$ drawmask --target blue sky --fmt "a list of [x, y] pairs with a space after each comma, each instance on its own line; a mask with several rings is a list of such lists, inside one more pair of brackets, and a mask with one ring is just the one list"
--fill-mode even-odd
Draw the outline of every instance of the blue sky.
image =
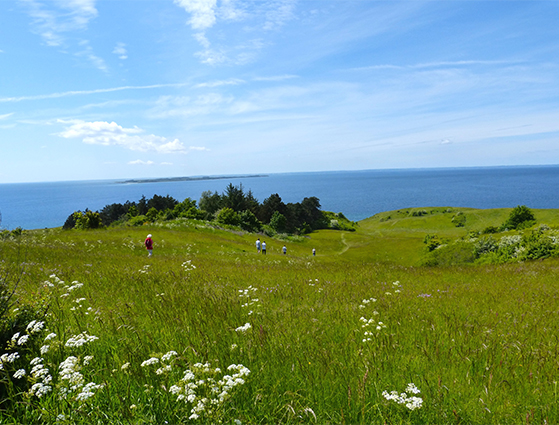
[[135, 178], [364, 169], [559, 164], [559, 1], [528, 0], [465, 1], [279, 0], [0, 0], [0, 183], [42, 181]]

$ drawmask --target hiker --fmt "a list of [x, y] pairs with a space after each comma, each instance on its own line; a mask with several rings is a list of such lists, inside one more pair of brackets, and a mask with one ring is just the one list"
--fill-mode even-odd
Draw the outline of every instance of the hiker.
[[282, 249], [284, 256], [287, 252], [287, 249], [285, 245], [284, 245]]
[[151, 257], [153, 252], [153, 244], [152, 235], [150, 234], [148, 234], [146, 239], [145, 240], [144, 244], [148, 252], [148, 257]]
[[315, 256], [316, 256], [316, 250], [314, 247], [312, 250], [312, 255]]
[[264, 241], [262, 241], [262, 254], [264, 254], [265, 256], [266, 252], [266, 242]]
[[261, 243], [259, 237], [256, 241], [256, 245], [257, 253], [260, 253], [261, 249]]

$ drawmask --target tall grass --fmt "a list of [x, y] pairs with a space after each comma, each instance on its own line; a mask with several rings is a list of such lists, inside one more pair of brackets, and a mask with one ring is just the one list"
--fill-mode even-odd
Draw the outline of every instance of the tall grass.
[[[36, 231], [16, 241], [0, 242], [1, 268], [24, 266], [17, 295], [22, 304], [49, 305], [43, 329], [31, 334], [24, 344], [11, 343], [3, 351], [21, 356], [13, 362], [4, 362], [0, 374], [7, 396], [0, 405], [0, 423], [184, 423], [209, 422], [267, 424], [272, 423], [558, 423], [557, 390], [559, 292], [556, 277], [559, 264], [556, 260], [495, 266], [432, 268], [415, 267], [394, 260], [378, 261], [378, 251], [368, 253], [364, 247], [377, 243], [364, 231], [353, 233], [321, 232], [306, 239], [287, 242], [288, 256], [279, 251], [284, 242], [268, 240], [268, 255], [256, 255], [255, 236], [192, 226], [175, 227], [125, 228], [86, 232]], [[38, 398], [30, 389], [40, 380], [32, 375], [30, 362], [38, 356], [52, 377], [52, 390]], [[68, 379], [62, 379], [61, 363], [75, 356], [74, 372], [82, 374], [83, 385], [72, 391]], [[405, 392], [411, 382], [421, 391], [405, 395], [422, 398], [420, 407], [413, 409], [386, 395]], [[141, 243], [148, 232], [155, 236], [154, 257], [149, 259]], [[91, 340], [78, 347], [67, 342], [78, 336]], [[196, 399], [188, 401], [188, 390], [194, 381]], [[211, 387], [227, 388], [221, 400]], [[241, 379], [234, 385], [226, 385], [228, 376]], [[24, 368], [26, 375], [17, 380], [13, 374]], [[80, 395], [91, 382], [88, 395]], [[46, 335], [57, 334], [46, 342]]]

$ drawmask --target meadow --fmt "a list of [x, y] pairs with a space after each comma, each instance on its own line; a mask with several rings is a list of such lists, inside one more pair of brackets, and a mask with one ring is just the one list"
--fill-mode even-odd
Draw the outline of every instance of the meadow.
[[[559, 367], [559, 260], [554, 258], [505, 264], [423, 265], [426, 233], [459, 238], [474, 230], [502, 223], [510, 210], [453, 209], [468, 215], [464, 226], [456, 227], [447, 213], [412, 216], [409, 211], [386, 212], [360, 222], [356, 232], [321, 230], [304, 237], [267, 238], [260, 235], [212, 227], [204, 222], [186, 219], [140, 227], [120, 227], [87, 231], [52, 229], [29, 231], [20, 236], [0, 241], [0, 279], [14, 291], [5, 317], [17, 318], [4, 336], [0, 364], [0, 423], [174, 424], [191, 423], [254, 424], [304, 423], [317, 424], [498, 424], [559, 423], [557, 384]], [[557, 229], [559, 221], [555, 210], [535, 210], [538, 222]], [[142, 240], [151, 232], [155, 243], [153, 258], [148, 258]], [[254, 243], [258, 235], [268, 243], [267, 255], [257, 254]]]

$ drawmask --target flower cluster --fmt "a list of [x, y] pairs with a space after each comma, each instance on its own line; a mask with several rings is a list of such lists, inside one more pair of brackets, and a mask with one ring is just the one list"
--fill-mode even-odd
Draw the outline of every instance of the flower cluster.
[[197, 363], [185, 371], [182, 379], [174, 385], [170, 387], [169, 392], [177, 396], [177, 401], [189, 404], [191, 407], [189, 419], [195, 420], [202, 416], [211, 417], [222, 404], [231, 397], [231, 391], [237, 386], [245, 383], [245, 377], [250, 374], [250, 370], [242, 365], [231, 364], [227, 369], [231, 374], [225, 374], [218, 380], [216, 374], [222, 373], [220, 368], [212, 368], [210, 363]]
[[188, 260], [184, 262], [183, 261], [182, 265], [181, 265], [184, 271], [188, 272], [193, 270], [196, 269], [196, 266], [191, 263], [191, 260]]
[[[319, 283], [319, 279], [310, 279], [309, 282], [309, 286], [315, 286]], [[318, 288], [318, 292], [322, 292], [324, 288], [320, 287]]]
[[[365, 317], [361, 317], [360, 320], [362, 323], [361, 327], [364, 329], [364, 335], [363, 342], [371, 341], [371, 337], [376, 335], [383, 329], [387, 327], [382, 321], [378, 321], [378, 322], [374, 319], [366, 319]], [[374, 327], [374, 331], [369, 329], [373, 329]]]
[[149, 271], [150, 265], [146, 265], [142, 267], [143, 268], [137, 271], [142, 274], [147, 274]]
[[66, 341], [65, 346], [71, 348], [81, 347], [82, 346], [98, 339], [98, 337], [92, 335], [88, 335], [85, 331], [83, 333], [73, 336]]
[[404, 392], [400, 393], [396, 391], [392, 391], [389, 393], [385, 390], [382, 394], [386, 400], [393, 401], [399, 404], [405, 405], [409, 410], [413, 410], [418, 409], [422, 407], [423, 399], [411, 394], [419, 394], [420, 390], [413, 383], [409, 383]]
[[252, 298], [250, 294], [259, 290], [251, 285], [247, 289], [243, 289], [239, 290], [239, 297], [247, 300], [240, 306], [243, 308], [248, 308], [249, 310], [248, 314], [249, 316], [253, 314], [253, 308], [261, 307], [260, 300], [257, 298]]
[[359, 307], [360, 309], [364, 309], [369, 303], [373, 303], [377, 302], [377, 299], [373, 298], [368, 298], [370, 299], [363, 299], [361, 306], [360, 304]]
[[236, 332], [240, 332], [244, 333], [253, 327], [252, 326], [248, 321], [246, 324], [235, 329]]
[[[85, 384], [84, 385], [85, 379], [82, 373], [80, 372], [81, 366], [78, 358], [74, 356], [70, 356], [60, 364], [59, 377], [62, 384], [60, 391], [60, 399], [68, 399], [72, 394], [76, 394], [74, 399], [81, 402], [87, 400], [95, 395], [94, 391], [103, 388], [104, 384], [97, 384], [93, 382]], [[90, 357], [88, 360], [84, 360], [82, 364], [87, 365], [91, 359]]]

